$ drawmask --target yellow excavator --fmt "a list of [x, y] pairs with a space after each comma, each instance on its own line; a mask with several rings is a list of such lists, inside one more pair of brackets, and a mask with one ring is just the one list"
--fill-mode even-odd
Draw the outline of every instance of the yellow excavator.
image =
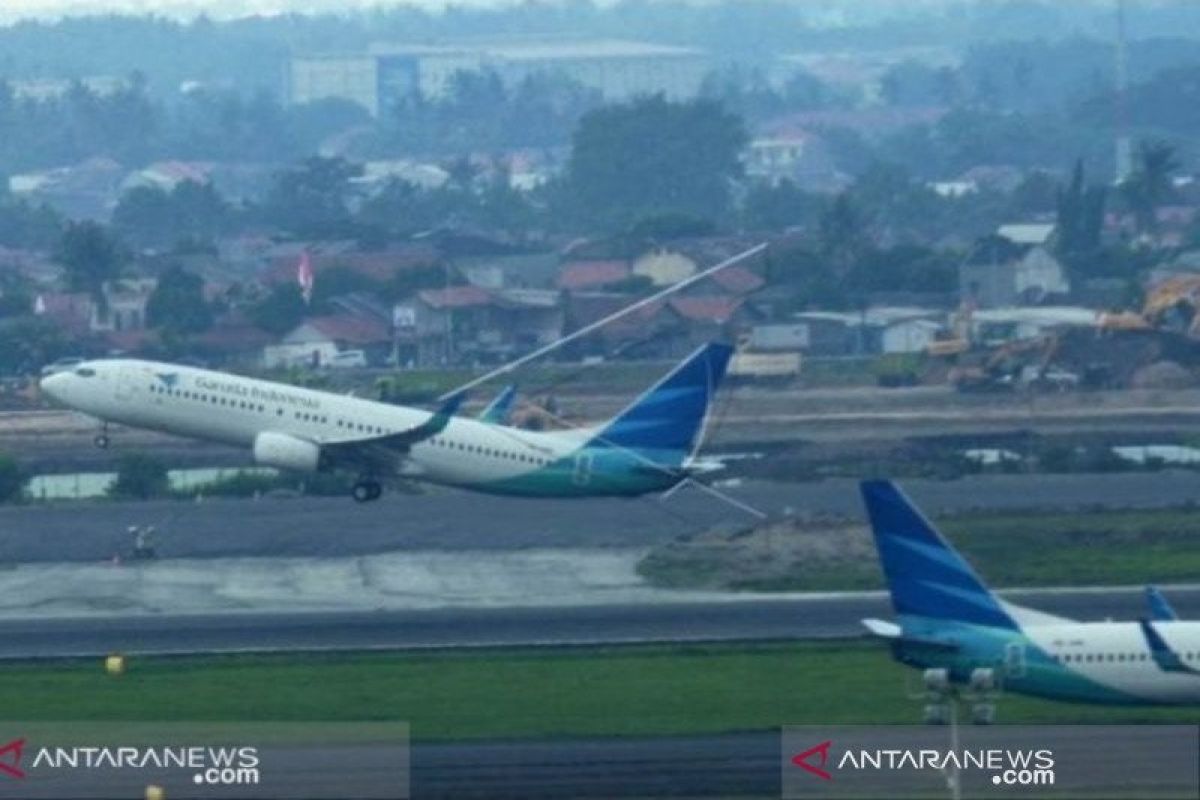
[[1200, 280], [1200, 274], [1170, 277], [1151, 288], [1140, 312], [1129, 311], [1101, 314], [1098, 325], [1101, 330], [1114, 331], [1133, 331], [1174, 330], [1193, 339], [1200, 339]]

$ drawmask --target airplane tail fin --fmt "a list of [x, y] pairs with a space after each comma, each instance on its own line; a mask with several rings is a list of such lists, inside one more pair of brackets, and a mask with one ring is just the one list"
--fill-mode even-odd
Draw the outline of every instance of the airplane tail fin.
[[1019, 626], [1005, 605], [986, 586], [967, 563], [894, 483], [887, 481], [863, 481], [861, 490], [895, 611], [899, 615], [909, 615], [1019, 630]]
[[619, 447], [642, 451], [656, 451], [655, 460], [672, 466], [680, 464], [695, 452], [702, 438], [708, 413], [733, 352], [732, 346], [715, 342], [704, 345], [610, 421], [600, 428], [588, 445], [596, 447]]

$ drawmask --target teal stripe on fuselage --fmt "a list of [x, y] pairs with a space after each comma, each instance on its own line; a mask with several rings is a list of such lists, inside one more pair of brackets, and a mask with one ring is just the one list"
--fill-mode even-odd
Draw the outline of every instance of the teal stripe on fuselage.
[[684, 476], [678, 471], [681, 456], [676, 452], [640, 450], [636, 452], [605, 447], [583, 447], [568, 456], [518, 476], [479, 484], [471, 484], [472, 489], [493, 494], [532, 497], [563, 498], [585, 496], [634, 496], [670, 489]]
[[[1003, 689], [1015, 692], [1059, 700], [1120, 705], [1146, 705], [1154, 702], [1103, 685], [1054, 660], [1026, 635], [1007, 629], [907, 616], [899, 618], [905, 637], [954, 643], [958, 649], [949, 650], [901, 641], [892, 642], [893, 654], [898, 661], [919, 668], [946, 668], [956, 683], [969, 682], [972, 670], [983, 667], [993, 669]], [[1008, 669], [1010, 645], [1019, 645], [1022, 649], [1023, 669], [1014, 674]]]

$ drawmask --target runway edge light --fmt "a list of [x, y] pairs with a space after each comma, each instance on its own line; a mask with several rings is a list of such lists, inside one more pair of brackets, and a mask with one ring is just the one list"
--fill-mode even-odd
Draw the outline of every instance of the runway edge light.
[[166, 800], [166, 795], [165, 791], [162, 787], [155, 785], [147, 785], [145, 792], [145, 800]]
[[124, 655], [119, 653], [110, 653], [105, 660], [105, 670], [111, 676], [119, 676], [125, 673], [126, 667], [126, 659]]

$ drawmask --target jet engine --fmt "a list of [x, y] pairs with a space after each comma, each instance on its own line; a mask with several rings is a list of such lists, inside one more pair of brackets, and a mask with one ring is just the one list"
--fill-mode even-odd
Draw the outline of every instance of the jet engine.
[[256, 463], [281, 469], [304, 472], [318, 472], [322, 467], [322, 462], [320, 448], [317, 444], [282, 433], [264, 432], [256, 436], [253, 447], [253, 456]]

